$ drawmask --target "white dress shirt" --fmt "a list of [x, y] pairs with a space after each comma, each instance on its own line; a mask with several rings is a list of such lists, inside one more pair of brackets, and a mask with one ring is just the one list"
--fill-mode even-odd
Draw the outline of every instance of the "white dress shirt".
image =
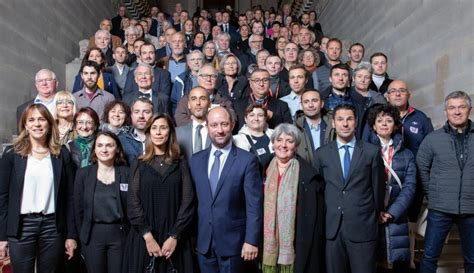
[[[206, 122], [205, 122], [200, 125], [204, 125], [203, 126], [200, 131], [201, 134], [202, 146], [203, 151], [206, 147], [207, 138], [208, 134], [207, 129]], [[201, 123], [199, 123], [194, 120], [192, 120], [192, 147], [195, 147], [194, 142], [195, 144], [195, 137], [196, 127]]]
[[214, 162], [215, 158], [214, 151], [219, 150], [223, 153], [220, 157], [220, 159], [219, 178], [221, 177], [221, 173], [225, 164], [227, 158], [229, 153], [230, 153], [232, 146], [232, 141], [230, 141], [226, 146], [222, 148], [218, 148], [214, 146], [214, 144], [211, 145], [211, 149], [208, 164], [208, 168], [207, 172], [209, 178], [212, 166]]

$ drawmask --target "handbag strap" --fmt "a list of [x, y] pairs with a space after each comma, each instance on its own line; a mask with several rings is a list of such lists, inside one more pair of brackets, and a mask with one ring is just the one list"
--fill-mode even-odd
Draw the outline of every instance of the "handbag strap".
[[245, 134], [246, 138], [249, 143], [250, 144], [252, 153], [254, 153], [256, 156], [259, 162], [261, 163], [261, 160], [258, 154], [254, 143], [252, 139], [249, 135]]
[[385, 157], [382, 156], [384, 163], [385, 166], [390, 173], [391, 175], [396, 181], [400, 188], [401, 190], [403, 187], [400, 178], [398, 176], [391, 166], [386, 160]]

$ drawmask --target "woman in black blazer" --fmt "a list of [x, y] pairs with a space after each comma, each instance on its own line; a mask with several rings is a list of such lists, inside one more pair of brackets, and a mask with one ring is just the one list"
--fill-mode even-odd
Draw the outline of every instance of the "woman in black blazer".
[[92, 165], [78, 170], [74, 184], [75, 218], [84, 257], [88, 272], [121, 272], [122, 268], [123, 243], [129, 228], [126, 211], [127, 205], [128, 181], [129, 172], [120, 141], [114, 133], [106, 131], [102, 131], [97, 134], [91, 155]]
[[74, 168], [68, 150], [59, 144], [59, 132], [54, 119], [46, 107], [41, 104], [31, 104], [23, 112], [20, 120], [19, 135], [14, 142], [13, 147], [4, 153], [0, 163], [0, 258], [10, 255], [13, 269], [15, 273], [52, 272], [58, 272], [63, 259], [64, 246], [68, 255], [72, 259], [76, 245], [76, 234], [73, 215], [73, 190]]

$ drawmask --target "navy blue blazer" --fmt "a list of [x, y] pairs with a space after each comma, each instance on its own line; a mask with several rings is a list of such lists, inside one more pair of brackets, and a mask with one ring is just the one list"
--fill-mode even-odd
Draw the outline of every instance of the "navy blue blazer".
[[218, 256], [233, 256], [240, 255], [244, 242], [258, 247], [261, 241], [263, 220], [263, 185], [256, 156], [233, 145], [221, 173], [214, 198], [212, 195], [207, 171], [211, 147], [197, 153], [192, 156], [190, 167], [193, 182], [195, 186], [198, 203], [198, 216], [197, 249], [199, 253], [206, 254], [210, 248], [212, 237], [216, 238], [214, 241], [215, 251]]
[[[115, 81], [113, 74], [106, 72], [102, 72], [104, 84], [104, 90], [109, 92], [109, 93], [113, 94], [116, 99], [119, 100], [121, 99], [121, 93], [120, 93]], [[84, 83], [79, 73], [78, 75], [76, 75], [73, 87], [72, 93], [78, 92], [78, 91], [82, 90]]]

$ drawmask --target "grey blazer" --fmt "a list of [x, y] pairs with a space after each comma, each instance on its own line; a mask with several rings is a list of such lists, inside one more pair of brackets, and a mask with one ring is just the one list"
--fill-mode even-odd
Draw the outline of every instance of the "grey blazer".
[[109, 67], [110, 72], [113, 74], [115, 81], [119, 89], [123, 96], [123, 91], [127, 77], [128, 73], [130, 70], [130, 68], [125, 64], [121, 75], [115, 63], [114, 65]]
[[[189, 163], [193, 154], [193, 145], [192, 140], [193, 134], [192, 121], [182, 126], [176, 127], [176, 132], [178, 143], [182, 154], [183, 152], [187, 160]], [[210, 145], [210, 141], [209, 137], [207, 137], [205, 145], [205, 147], [203, 147], [203, 150], [209, 147]]]

